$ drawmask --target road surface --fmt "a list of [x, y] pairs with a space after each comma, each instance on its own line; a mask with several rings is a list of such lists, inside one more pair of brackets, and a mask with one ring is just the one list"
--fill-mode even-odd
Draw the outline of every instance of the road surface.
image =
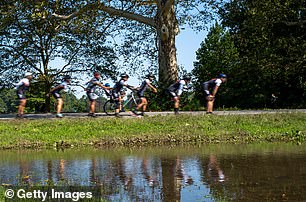
[[[277, 109], [273, 110], [248, 110], [226, 111], [214, 111], [214, 115], [247, 115], [264, 114], [285, 113], [306, 113], [306, 109]], [[47, 113], [45, 114], [25, 114], [24, 118], [29, 119], [51, 119], [55, 118], [55, 114]], [[87, 113], [63, 113], [64, 117], [67, 118], [88, 118]], [[148, 116], [152, 116], [161, 115], [163, 116], [167, 115], [171, 115], [175, 114], [171, 111], [166, 111], [164, 112], [148, 112], [144, 113]], [[180, 111], [180, 114], [201, 115], [206, 114], [206, 112], [204, 111]], [[0, 114], [0, 120], [6, 120], [15, 119], [16, 115], [17, 114]], [[123, 112], [119, 114], [124, 118], [132, 118], [133, 116], [129, 115], [131, 114], [127, 112]], [[115, 117], [113, 116], [108, 116], [104, 113], [97, 113], [97, 118], [110, 117]]]

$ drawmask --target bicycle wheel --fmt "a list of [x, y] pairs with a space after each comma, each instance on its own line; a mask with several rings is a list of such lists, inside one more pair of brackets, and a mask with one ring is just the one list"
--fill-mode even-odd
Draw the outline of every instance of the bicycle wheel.
[[104, 111], [107, 115], [115, 115], [116, 105], [116, 103], [112, 100], [109, 100], [106, 102], [105, 103], [103, 107]]
[[136, 97], [135, 101], [133, 100], [132, 99], [128, 105], [129, 110], [135, 110], [137, 106], [137, 105], [141, 103], [141, 99], [137, 98]]

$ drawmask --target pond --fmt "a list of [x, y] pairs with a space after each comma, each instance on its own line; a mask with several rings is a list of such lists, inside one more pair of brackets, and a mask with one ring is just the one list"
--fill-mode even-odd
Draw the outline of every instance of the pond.
[[120, 148], [77, 150], [51, 150], [35, 151], [31, 150], [13, 151], [0, 151], [0, 180], [1, 184], [20, 185], [43, 185], [52, 184], [56, 186], [74, 185], [79, 186], [100, 186], [102, 190], [102, 198], [111, 201], [272, 201], [306, 201], [306, 147], [287, 144], [265, 144], [263, 145], [209, 145], [142, 148]]

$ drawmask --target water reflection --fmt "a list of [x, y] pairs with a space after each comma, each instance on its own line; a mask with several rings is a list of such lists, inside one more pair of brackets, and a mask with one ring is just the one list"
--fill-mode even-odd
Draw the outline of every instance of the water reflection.
[[272, 200], [281, 201], [285, 200], [294, 201], [306, 201], [306, 195], [306, 148], [284, 145], [260, 146], [243, 146], [209, 146], [193, 148], [156, 148], [140, 150], [130, 150], [126, 149], [112, 150], [72, 151], [0, 151], [0, 183], [5, 184], [21, 184], [44, 185], [50, 184], [59, 185], [94, 185], [101, 186], [103, 190], [103, 197], [108, 200], [117, 201], [214, 201], [218, 200], [233, 201], [268, 201]]

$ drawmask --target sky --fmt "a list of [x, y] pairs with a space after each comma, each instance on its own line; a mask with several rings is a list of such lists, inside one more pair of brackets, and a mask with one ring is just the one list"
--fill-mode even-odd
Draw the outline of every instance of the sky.
[[193, 64], [196, 60], [196, 52], [200, 47], [201, 43], [205, 38], [207, 34], [207, 32], [203, 31], [199, 33], [194, 32], [190, 29], [184, 29], [186, 30], [181, 30], [181, 32], [176, 38], [177, 58], [178, 65], [183, 65], [187, 71], [189, 73], [193, 68]]

